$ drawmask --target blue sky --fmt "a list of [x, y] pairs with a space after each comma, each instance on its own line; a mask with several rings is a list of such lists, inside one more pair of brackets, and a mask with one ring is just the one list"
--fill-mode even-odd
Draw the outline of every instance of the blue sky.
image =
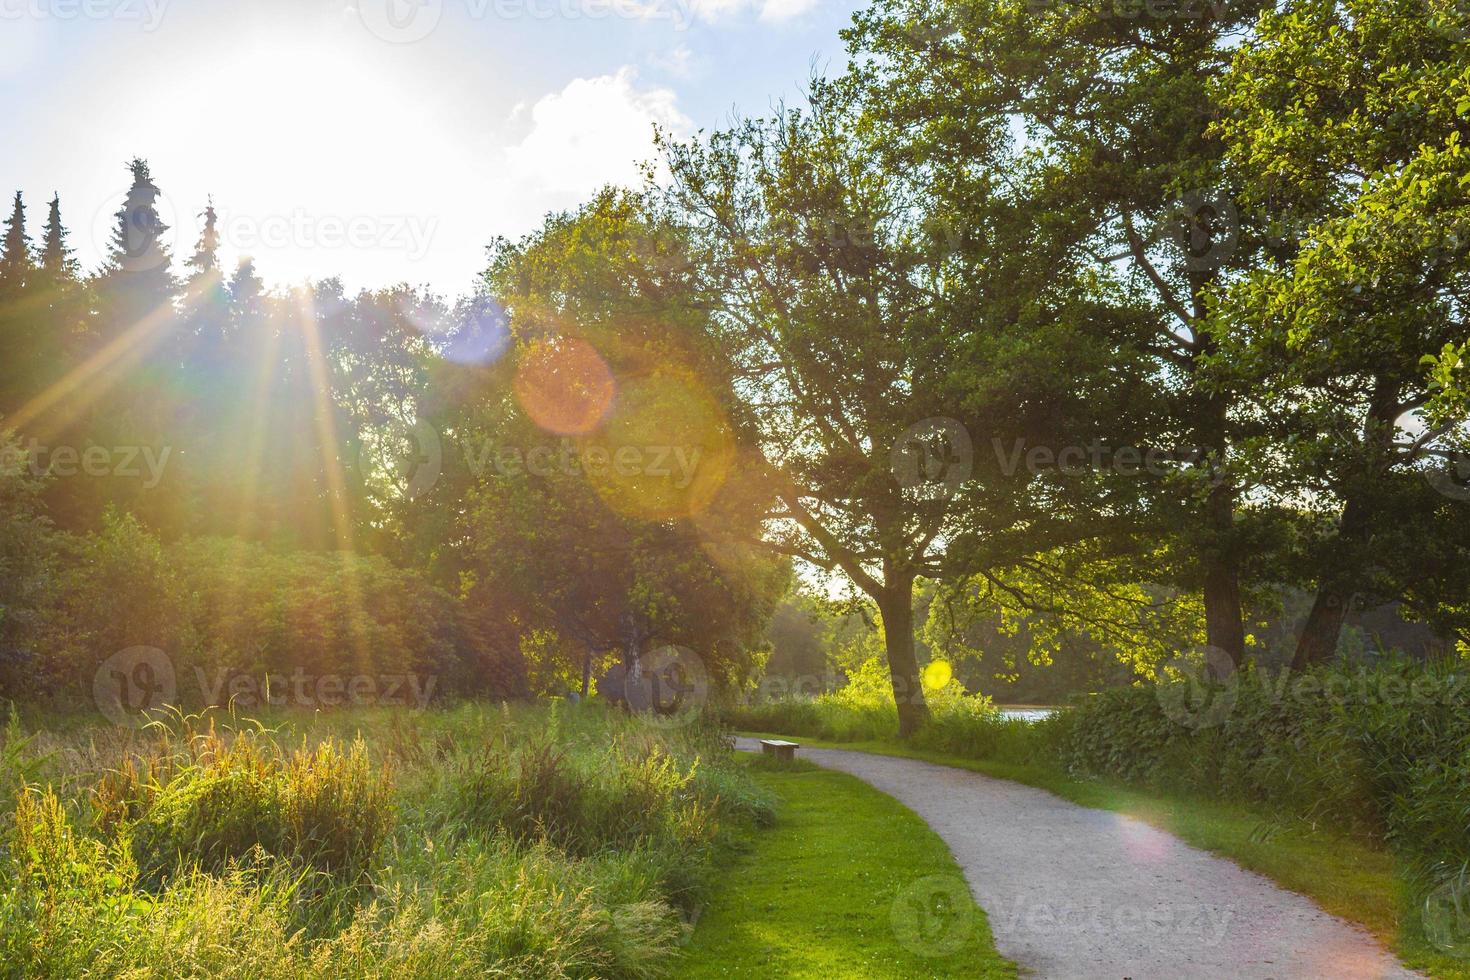
[[797, 103], [812, 68], [839, 70], [846, 60], [839, 37], [857, 0], [0, 0], [0, 111], [8, 138], [0, 143], [0, 191], [24, 190], [35, 233], [52, 192], [58, 190], [77, 254], [89, 268], [98, 262], [127, 179], [124, 161], [137, 154], [150, 160], [180, 259], [192, 249], [204, 205], [211, 195], [222, 217], [227, 262], [247, 252], [272, 284], [339, 274], [351, 288], [411, 281], [451, 294], [469, 290], [491, 236], [529, 232], [546, 211], [575, 205], [604, 182], [635, 182], [634, 161], [649, 157], [653, 122], [683, 133], [725, 125], [734, 113], [763, 114], [779, 99]]

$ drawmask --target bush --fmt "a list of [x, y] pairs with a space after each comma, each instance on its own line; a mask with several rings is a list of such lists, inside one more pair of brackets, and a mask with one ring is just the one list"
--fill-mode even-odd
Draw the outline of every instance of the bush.
[[[189, 539], [165, 545], [132, 516], [109, 513], [99, 534], [62, 537], [54, 600], [23, 634], [34, 650], [6, 647], [6, 601], [0, 574], [0, 697], [17, 684], [5, 680], [10, 673], [34, 674], [54, 700], [90, 703], [95, 670], [107, 657], [134, 646], [153, 647], [166, 654], [176, 680], [176, 704], [190, 710], [230, 701], [247, 710], [258, 710], [267, 694], [297, 698], [304, 707], [347, 705], [352, 699], [390, 698], [412, 708], [429, 699], [477, 694], [510, 696], [522, 689], [521, 665], [513, 656], [493, 651], [462, 605], [447, 592], [379, 557], [307, 552], [277, 552], [249, 542], [211, 538]], [[249, 681], [242, 694], [230, 685], [241, 678]], [[359, 677], [365, 687], [356, 692], [350, 683]]]
[[22, 455], [22, 448], [10, 433], [0, 428], [0, 700], [32, 698], [44, 691], [49, 680], [33, 648], [39, 634], [37, 630], [53, 588], [55, 536], [40, 507], [41, 480], [30, 473], [29, 461]]
[[[1052, 742], [1055, 762], [1077, 777], [1102, 777], [1268, 807], [1285, 818], [1330, 824], [1339, 831], [1391, 844], [1421, 886], [1459, 874], [1470, 862], [1470, 822], [1465, 819], [1465, 800], [1470, 797], [1470, 679], [1463, 664], [1424, 665], [1394, 660], [1371, 665], [1338, 664], [1295, 675], [1247, 671], [1228, 684], [1197, 685], [1184, 690], [1141, 686], [1091, 695], [1063, 714], [1037, 726], [1036, 737]], [[1191, 719], [1164, 709], [1181, 697], [1221, 704], [1212, 714]]]
[[[838, 742], [877, 741], [892, 737], [899, 724], [889, 671], [881, 659], [874, 656], [850, 674], [847, 684], [838, 690], [813, 697], [786, 697], [727, 708], [722, 715], [726, 723], [740, 730], [802, 735]], [[950, 736], [963, 742], [960, 731], [967, 728], [973, 733], [999, 724], [1000, 718], [988, 696], [966, 695], [958, 682], [952, 679], [942, 687], [924, 692], [936, 724], [950, 727]]]

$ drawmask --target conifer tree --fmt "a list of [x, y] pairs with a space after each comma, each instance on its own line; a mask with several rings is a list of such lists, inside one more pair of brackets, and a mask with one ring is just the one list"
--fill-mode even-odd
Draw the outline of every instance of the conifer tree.
[[257, 274], [252, 258], [247, 256], [241, 259], [228, 287], [233, 315], [238, 327], [263, 316], [264, 312], [264, 284]]
[[16, 192], [11, 216], [6, 221], [3, 243], [0, 247], [0, 282], [10, 288], [23, 286], [34, 267], [30, 244], [25, 227], [25, 207], [21, 192]]
[[164, 236], [169, 229], [160, 216], [157, 205], [161, 192], [153, 182], [148, 164], [140, 158], [135, 158], [128, 164], [133, 180], [122, 208], [115, 215], [117, 222], [112, 241], [111, 267], [116, 271], [143, 272], [160, 268], [166, 269], [171, 261]]
[[154, 183], [147, 161], [136, 158], [128, 164], [133, 180], [123, 205], [116, 215], [110, 255], [99, 285], [104, 307], [104, 317], [111, 333], [124, 332], [151, 315], [156, 315], [171, 307], [176, 288], [167, 236], [169, 229], [160, 216], [158, 202], [162, 194]]
[[202, 346], [201, 352], [209, 358], [224, 357], [223, 342], [232, 332], [229, 312], [230, 297], [223, 278], [218, 255], [221, 238], [218, 228], [218, 217], [211, 201], [202, 214], [204, 224], [193, 254], [184, 265], [190, 270], [186, 286], [187, 304], [190, 314], [192, 340]]
[[186, 262], [186, 266], [191, 270], [189, 282], [192, 288], [209, 281], [220, 282], [220, 265], [218, 255], [220, 237], [217, 226], [217, 215], [211, 201], [203, 213], [204, 225], [194, 255]]
[[59, 194], [54, 196], [50, 203], [40, 259], [40, 267], [52, 281], [70, 281], [78, 278], [79, 270], [73, 251], [67, 244], [68, 233], [62, 222], [59, 198]]
[[54, 194], [49, 206], [37, 260], [35, 280], [40, 290], [39, 302], [44, 310], [31, 333], [38, 364], [33, 368], [38, 382], [44, 379], [54, 380], [64, 373], [68, 358], [79, 353], [86, 347], [90, 333], [91, 301], [90, 293], [83, 281], [80, 266], [67, 242], [69, 234], [63, 223], [58, 193]]

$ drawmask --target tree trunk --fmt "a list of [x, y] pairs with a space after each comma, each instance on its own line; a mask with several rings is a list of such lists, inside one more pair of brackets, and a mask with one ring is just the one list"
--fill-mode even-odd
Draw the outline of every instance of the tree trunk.
[[[1203, 463], [1220, 468], [1213, 474], [1220, 482], [1212, 488], [1204, 507], [1205, 538], [1200, 549], [1200, 560], [1204, 571], [1202, 587], [1206, 621], [1206, 640], [1209, 645], [1223, 651], [1238, 670], [1245, 660], [1244, 621], [1241, 596], [1239, 560], [1235, 540], [1235, 522], [1236, 488], [1225, 468], [1230, 446], [1228, 397], [1217, 393], [1206, 401], [1201, 433], [1208, 456]], [[1216, 340], [1199, 325], [1207, 323], [1210, 311], [1207, 296], [1217, 279], [1215, 271], [1196, 271], [1190, 275], [1193, 325], [1199, 333], [1201, 354], [1213, 353], [1217, 348]]]
[[1335, 583], [1319, 589], [1300, 635], [1293, 659], [1293, 668], [1297, 670], [1328, 662], [1334, 657], [1341, 631], [1351, 599], [1351, 594]]
[[1383, 479], [1393, 459], [1393, 437], [1398, 414], [1400, 385], [1392, 375], [1379, 374], [1375, 379], [1362, 434], [1363, 468], [1347, 481], [1343, 494], [1345, 502], [1336, 538], [1324, 556], [1318, 578], [1318, 592], [1298, 640], [1292, 667], [1299, 670], [1335, 658], [1338, 641], [1372, 543], [1374, 521], [1372, 488], [1376, 482]]
[[914, 735], [930, 717], [918, 670], [913, 633], [913, 612], [912, 579], [898, 577], [889, 579], [883, 594], [877, 600], [882, 615], [887, 659], [898, 713], [900, 739]]
[[1202, 556], [1204, 570], [1203, 591], [1207, 643], [1227, 654], [1236, 669], [1243, 664], [1245, 657], [1244, 627], [1238, 563], [1232, 545], [1234, 530], [1234, 490], [1227, 482], [1213, 490], [1206, 505], [1206, 516], [1211, 539]]
[[1293, 669], [1301, 669], [1331, 661], [1335, 656], [1342, 628], [1355, 592], [1356, 560], [1353, 556], [1366, 544], [1369, 522], [1367, 509], [1360, 496], [1352, 495], [1346, 503], [1336, 542], [1324, 562], [1317, 593], [1298, 640], [1293, 659]]

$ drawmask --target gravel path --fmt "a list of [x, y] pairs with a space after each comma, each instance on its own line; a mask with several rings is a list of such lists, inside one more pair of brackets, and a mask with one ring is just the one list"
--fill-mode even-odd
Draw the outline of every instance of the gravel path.
[[[802, 748], [798, 755], [822, 766], [850, 773], [902, 802], [925, 820], [949, 845], [978, 903], [987, 913], [999, 952], [1036, 976], [1056, 980], [1179, 980], [1193, 978], [1244, 980], [1370, 980], [1415, 977], [1361, 928], [1329, 915], [1308, 900], [1230, 862], [1194, 848], [1138, 820], [1108, 811], [1083, 808], [1042, 790], [964, 770], [914, 760], [843, 750]], [[741, 738], [740, 749], [758, 750], [755, 740]]]

